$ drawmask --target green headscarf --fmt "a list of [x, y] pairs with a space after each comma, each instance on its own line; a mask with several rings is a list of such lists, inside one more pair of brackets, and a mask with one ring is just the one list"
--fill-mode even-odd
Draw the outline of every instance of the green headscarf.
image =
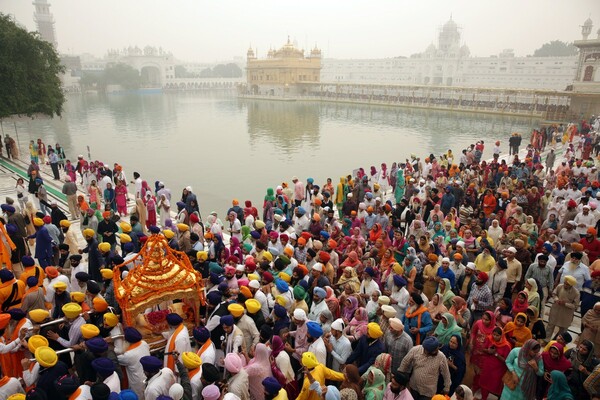
[[442, 302], [447, 309], [450, 309], [452, 305], [451, 301], [452, 299], [455, 295], [456, 294], [452, 292], [450, 282], [448, 278], [443, 278], [443, 282], [445, 283], [445, 289], [443, 293], [438, 290], [438, 291], [442, 296]]
[[441, 345], [447, 345], [449, 342], [452, 336], [456, 334], [460, 335], [462, 332], [462, 327], [458, 326], [455, 319], [453, 315], [449, 313], [445, 313], [441, 316], [448, 321], [446, 328], [442, 322], [439, 323], [434, 333]]
[[365, 379], [365, 386], [363, 392], [365, 400], [382, 400], [386, 386], [385, 381], [385, 377], [383, 373], [380, 369], [371, 366], [367, 372], [367, 376], [371, 373], [373, 373], [374, 377], [373, 383], [369, 383], [369, 381]]
[[548, 391], [547, 400], [574, 400], [574, 396], [572, 395], [571, 390], [568, 384], [567, 379], [564, 373], [557, 370], [554, 370], [550, 373], [551, 377], [552, 383]]

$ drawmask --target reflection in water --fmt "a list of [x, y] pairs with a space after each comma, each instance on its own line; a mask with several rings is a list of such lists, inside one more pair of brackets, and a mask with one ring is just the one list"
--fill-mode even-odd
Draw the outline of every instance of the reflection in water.
[[[403, 160], [411, 154], [441, 154], [451, 148], [457, 154], [465, 147], [479, 139], [486, 141], [485, 158], [490, 158], [494, 140], [501, 140], [503, 149], [507, 150], [507, 141], [511, 132], [518, 131], [528, 137], [529, 130], [539, 122], [521, 118], [338, 103], [296, 102], [282, 102], [258, 100], [242, 100], [220, 93], [167, 93], [147, 95], [70, 95], [62, 118], [18, 121], [21, 153], [27, 155], [27, 141], [41, 137], [48, 144], [60, 143], [65, 149], [68, 158], [75, 159], [77, 154], [87, 154], [86, 146], [90, 146], [92, 158], [111, 164], [116, 161], [122, 164], [129, 178], [135, 170], [151, 183], [161, 179], [170, 188], [176, 201], [184, 186], [192, 185], [198, 195], [203, 214], [216, 210], [222, 215], [227, 209], [232, 198], [249, 199], [261, 207], [266, 187], [275, 186], [297, 174], [303, 180], [310, 176], [321, 185], [328, 176], [335, 180], [357, 168]], [[14, 136], [14, 132], [5, 122], [4, 131]]]
[[313, 145], [317, 144], [319, 140], [319, 110], [317, 105], [313, 103], [304, 103], [258, 100], [239, 100], [247, 109], [248, 132], [251, 144], [263, 138], [270, 140], [277, 147], [289, 154], [299, 152], [298, 143]]

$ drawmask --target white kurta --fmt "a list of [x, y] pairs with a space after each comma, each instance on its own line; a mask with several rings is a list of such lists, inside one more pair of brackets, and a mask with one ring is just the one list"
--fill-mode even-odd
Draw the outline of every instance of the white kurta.
[[79, 287], [78, 281], [75, 276], [79, 272], [84, 272], [88, 273], [88, 264], [83, 262], [80, 262], [80, 264], [73, 268], [72, 267], [71, 274], [71, 278], [70, 285], [71, 291], [79, 291], [85, 293], [86, 285], [82, 288]]
[[111, 392], [120, 393], [121, 389], [121, 385], [120, 382], [119, 377], [116, 372], [113, 372], [113, 374], [104, 379], [103, 383], [107, 385], [110, 389]]
[[18, 380], [15, 378], [10, 378], [8, 382], [0, 387], [0, 399], [6, 399], [11, 395], [18, 393], [26, 394]]
[[320, 364], [326, 365], [327, 351], [324, 343], [322, 338], [320, 337], [311, 344], [308, 349], [308, 352], [312, 352], [316, 357]]
[[[178, 333], [176, 337], [173, 337], [174, 329], [170, 333], [165, 349], [167, 352], [170, 347], [173, 340], [175, 341], [175, 350], [180, 354], [179, 359], [182, 363], [182, 353], [192, 351], [190, 343], [189, 333], [187, 327], [184, 326], [182, 330]], [[164, 355], [164, 365], [167, 366], [169, 355]]]
[[215, 365], [216, 357], [216, 351], [215, 347], [213, 343], [211, 343], [211, 345], [206, 348], [202, 353], [197, 352], [198, 356], [200, 356], [201, 359], [203, 364], [209, 363]]
[[93, 400], [93, 398], [91, 394], [91, 387], [86, 385], [81, 385], [80, 387], [79, 385], [80, 392], [78, 396], [73, 399], [74, 400]]
[[40, 367], [39, 363], [33, 361], [31, 369], [29, 368], [25, 369], [23, 372], [23, 380], [26, 386], [27, 387], [32, 386], [36, 384], [39, 377], [39, 371]]
[[145, 381], [146, 387], [144, 394], [145, 400], [156, 400], [159, 396], [163, 395], [168, 396], [170, 387], [175, 383], [175, 377], [172, 371], [168, 368], [163, 368], [155, 375], [146, 382]]
[[144, 381], [146, 378], [142, 366], [139, 361], [141, 357], [150, 355], [149, 346], [145, 341], [142, 341], [140, 346], [131, 350], [127, 350], [122, 354], [116, 356], [120, 365], [125, 366], [130, 387], [138, 396], [139, 400], [144, 400]]

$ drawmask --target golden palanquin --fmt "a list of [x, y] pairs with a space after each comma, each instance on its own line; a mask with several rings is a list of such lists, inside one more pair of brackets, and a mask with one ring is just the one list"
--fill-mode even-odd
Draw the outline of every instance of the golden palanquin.
[[[128, 275], [122, 279], [119, 273], [114, 273], [114, 289], [116, 298], [122, 311], [124, 324], [130, 326], [136, 325], [136, 317], [147, 309], [167, 301], [181, 300], [186, 304], [190, 305], [192, 321], [187, 321], [198, 323], [200, 306], [205, 304], [204, 284], [201, 275], [194, 270], [189, 259], [185, 253], [171, 249], [162, 234], [154, 234], [149, 237], [137, 256], [114, 268], [117, 269], [124, 266], [130, 267]], [[140, 256], [142, 261], [141, 265], [136, 265]]]

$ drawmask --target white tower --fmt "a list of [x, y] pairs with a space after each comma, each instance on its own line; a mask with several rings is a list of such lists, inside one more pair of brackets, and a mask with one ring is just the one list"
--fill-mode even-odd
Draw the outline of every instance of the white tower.
[[50, 5], [47, 0], [34, 0], [33, 5], [35, 6], [34, 19], [36, 23], [38, 31], [42, 39], [52, 44], [56, 48], [57, 46], [54, 23], [55, 23], [53, 16], [49, 9]]
[[588, 18], [581, 27], [582, 28], [581, 33], [582, 31], [582, 40], [587, 40], [592, 31], [593, 23], [591, 19], [592, 18]]

